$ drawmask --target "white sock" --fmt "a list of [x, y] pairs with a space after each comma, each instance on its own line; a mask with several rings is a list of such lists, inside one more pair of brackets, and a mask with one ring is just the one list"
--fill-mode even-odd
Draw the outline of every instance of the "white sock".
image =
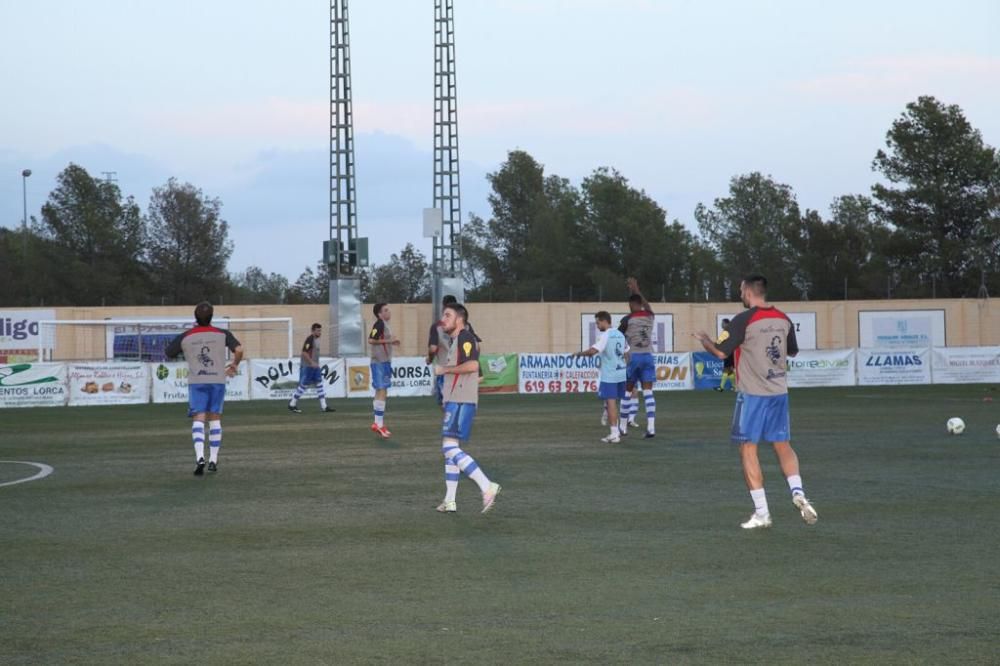
[[647, 417], [647, 432], [655, 432], [655, 417]]
[[297, 405], [297, 399], [293, 394], [293, 396], [289, 402], [290, 403], [288, 403], [290, 407], [296, 407]]
[[791, 475], [787, 477], [787, 482], [789, 486], [791, 492], [793, 496], [796, 494], [803, 494], [804, 496], [804, 491], [802, 487], [802, 481], [800, 475]]
[[222, 438], [221, 420], [215, 420], [209, 423], [210, 462], [217, 462]]
[[445, 469], [446, 491], [445, 502], [451, 502], [456, 501], [457, 490], [460, 476], [460, 469], [458, 466], [445, 462]]
[[623, 415], [619, 420], [619, 424], [618, 428], [620, 432], [626, 432], [628, 428], [628, 418]]
[[319, 397], [319, 402], [321, 409], [325, 411], [327, 408], [327, 402], [325, 398], [326, 397]]
[[204, 458], [204, 423], [199, 421], [192, 421], [192, 437], [196, 458], [196, 462]]
[[620, 432], [618, 427], [614, 425], [610, 425], [610, 436], [612, 437], [616, 437], [620, 434], [618, 433]]
[[755, 506], [755, 512], [761, 516], [769, 515], [769, 511], [764, 488], [759, 488], [761, 489], [750, 490], [750, 494]]

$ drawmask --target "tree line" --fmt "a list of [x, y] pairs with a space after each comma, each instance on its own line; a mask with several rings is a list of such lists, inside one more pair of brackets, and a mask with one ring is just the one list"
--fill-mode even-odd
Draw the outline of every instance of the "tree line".
[[[461, 235], [468, 300], [482, 301], [618, 299], [627, 276], [637, 276], [650, 299], [676, 302], [731, 300], [742, 274], [766, 272], [774, 300], [936, 297], [974, 297], [1000, 293], [1000, 156], [970, 124], [959, 107], [921, 96], [894, 121], [870, 166], [878, 177], [869, 194], [845, 194], [834, 199], [827, 214], [799, 207], [792, 187], [758, 171], [732, 177], [727, 194], [694, 209], [695, 234], [614, 168], [598, 168], [578, 185], [551, 173], [525, 151], [513, 151], [489, 178], [489, 219], [471, 215]], [[220, 200], [174, 178], [154, 189], [144, 214], [132, 196], [123, 196], [116, 183], [92, 177], [84, 168], [70, 163], [27, 230], [0, 229], [0, 305], [118, 305], [187, 304], [207, 298], [227, 304], [328, 302], [329, 270], [322, 262], [306, 267], [295, 281], [258, 267], [231, 274], [227, 267], [233, 248]], [[366, 301], [427, 302], [433, 273], [424, 254], [409, 244], [384, 263], [360, 271], [362, 294]]]

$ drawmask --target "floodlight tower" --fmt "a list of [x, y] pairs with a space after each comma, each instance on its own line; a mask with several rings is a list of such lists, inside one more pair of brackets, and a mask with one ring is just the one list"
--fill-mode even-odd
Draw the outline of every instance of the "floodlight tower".
[[348, 9], [348, 0], [331, 0], [330, 10], [331, 48], [330, 73], [330, 204], [329, 241], [324, 244], [324, 258], [330, 271], [331, 354], [341, 356], [362, 354], [363, 348], [360, 278], [357, 270], [368, 265], [367, 238], [357, 237], [355, 165]]
[[436, 312], [444, 295], [449, 294], [464, 302], [464, 283], [462, 273], [461, 232], [461, 212], [455, 40], [453, 0], [435, 0], [434, 155], [433, 208], [424, 211], [425, 235], [433, 235], [433, 277], [432, 299]]

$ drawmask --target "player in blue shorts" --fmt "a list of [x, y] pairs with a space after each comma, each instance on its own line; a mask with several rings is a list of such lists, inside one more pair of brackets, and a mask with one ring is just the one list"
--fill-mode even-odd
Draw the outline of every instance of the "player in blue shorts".
[[637, 426], [635, 419], [638, 409], [638, 400], [634, 392], [641, 385], [644, 401], [647, 420], [645, 438], [655, 437], [655, 425], [656, 403], [653, 391], [653, 386], [656, 379], [656, 369], [652, 339], [655, 317], [648, 302], [641, 293], [635, 278], [629, 278], [627, 284], [630, 292], [629, 303], [630, 313], [622, 319], [618, 329], [624, 334], [631, 351], [626, 382], [626, 396], [621, 405], [630, 426]]
[[733, 318], [715, 342], [704, 331], [696, 334], [706, 351], [721, 359], [733, 353], [735, 363], [737, 396], [732, 425], [731, 439], [739, 448], [746, 483], [756, 510], [741, 527], [745, 529], [768, 527], [772, 524], [763, 483], [763, 476], [757, 452], [758, 443], [763, 440], [771, 442], [789, 487], [794, 504], [807, 524], [813, 524], [819, 519], [816, 511], [804, 494], [798, 459], [790, 443], [790, 425], [786, 377], [787, 357], [796, 355], [798, 350], [794, 327], [787, 315], [767, 303], [767, 279], [760, 275], [752, 275], [743, 280], [740, 287], [741, 299], [748, 309]]
[[587, 350], [576, 352], [573, 356], [592, 356], [599, 355], [601, 365], [600, 370], [599, 398], [604, 401], [611, 433], [600, 441], [607, 443], [620, 443], [620, 432], [627, 432], [627, 420], [624, 415], [619, 416], [618, 401], [624, 398], [626, 393], [625, 389], [629, 348], [623, 333], [612, 327], [611, 315], [606, 311], [599, 311], [594, 317], [599, 334], [594, 344]]
[[482, 514], [491, 510], [501, 489], [500, 485], [491, 481], [473, 458], [461, 449], [461, 443], [469, 439], [478, 403], [479, 385], [479, 344], [475, 334], [467, 327], [468, 313], [465, 307], [458, 303], [450, 303], [444, 307], [441, 319], [442, 330], [453, 340], [446, 363], [434, 367], [435, 376], [444, 376], [444, 397], [442, 437], [442, 451], [445, 461], [446, 496], [436, 510], [443, 513], [457, 512], [457, 488], [462, 472], [478, 485], [482, 496]]
[[384, 426], [384, 417], [387, 399], [387, 392], [392, 383], [392, 347], [400, 344], [399, 340], [393, 337], [389, 324], [391, 313], [388, 305], [384, 303], [376, 303], [373, 307], [373, 313], [376, 318], [368, 337], [368, 342], [371, 359], [370, 365], [372, 386], [375, 392], [373, 403], [374, 419], [370, 429], [383, 438], [390, 438], [391, 432]]
[[298, 406], [298, 402], [311, 385], [316, 387], [321, 412], [334, 412], [335, 410], [327, 405], [321, 365], [319, 361], [320, 356], [319, 341], [322, 334], [322, 326], [318, 323], [313, 323], [310, 335], [305, 339], [300, 356], [300, 372], [299, 383], [288, 405], [288, 409], [296, 414], [302, 411]]
[[[207, 421], [209, 428], [210, 458], [208, 464], [208, 472], [216, 472], [218, 468], [218, 459], [222, 438], [221, 418], [226, 388], [226, 378], [235, 376], [243, 355], [242, 346], [229, 330], [221, 329], [211, 326], [214, 310], [209, 302], [202, 302], [195, 307], [196, 326], [185, 331], [174, 339], [165, 350], [166, 357], [173, 359], [183, 354], [188, 365], [189, 417], [193, 418], [191, 428], [196, 460], [195, 476], [203, 476], [206, 464], [204, 456], [205, 428]], [[232, 359], [226, 364], [227, 349], [233, 354]]]

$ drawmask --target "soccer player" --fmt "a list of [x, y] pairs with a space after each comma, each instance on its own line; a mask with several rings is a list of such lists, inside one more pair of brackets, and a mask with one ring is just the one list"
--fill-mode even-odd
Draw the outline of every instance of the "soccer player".
[[[210, 303], [202, 302], [196, 306], [194, 313], [197, 325], [187, 330], [172, 340], [165, 350], [165, 355], [172, 359], [182, 354], [188, 363], [189, 415], [192, 419], [191, 428], [196, 460], [195, 476], [203, 476], [206, 464], [204, 456], [205, 426], [207, 420], [209, 429], [210, 457], [208, 464], [208, 472], [218, 471], [218, 457], [222, 439], [221, 419], [226, 388], [226, 378], [235, 376], [243, 355], [242, 346], [230, 331], [211, 326], [214, 310]], [[231, 361], [226, 365], [226, 349], [233, 353]]]
[[299, 384], [287, 406], [291, 412], [298, 413], [303, 412], [297, 405], [298, 400], [303, 396], [310, 386], [316, 386], [320, 409], [323, 412], [332, 412], [336, 410], [327, 405], [324, 383], [319, 360], [320, 354], [318, 341], [322, 334], [322, 327], [320, 323], [314, 323], [311, 328], [311, 334], [305, 339], [300, 356], [300, 371]]
[[627, 284], [630, 292], [629, 303], [630, 313], [622, 319], [618, 329], [624, 334], [632, 353], [627, 368], [626, 390], [627, 394], [622, 403], [622, 409], [630, 425], [636, 426], [635, 417], [638, 410], [638, 400], [635, 393], [636, 387], [641, 386], [644, 399], [647, 421], [645, 438], [655, 437], [655, 420], [656, 404], [652, 387], [657, 376], [652, 344], [652, 335], [655, 317], [648, 302], [641, 293], [635, 278], [629, 278]]
[[[441, 321], [437, 320], [431, 325], [428, 338], [428, 350], [426, 360], [427, 364], [444, 365], [447, 361], [451, 343], [451, 339], [444, 331]], [[443, 375], [436, 375], [434, 386], [434, 394], [439, 406], [443, 406], [443, 393], [444, 379]], [[457, 302], [456, 296], [447, 295], [442, 298], [442, 308]]]
[[620, 432], [627, 432], [627, 420], [623, 415], [619, 418], [618, 401], [624, 398], [627, 372], [627, 361], [629, 348], [624, 336], [619, 330], [612, 328], [611, 315], [606, 311], [601, 311], [595, 314], [596, 325], [600, 333], [593, 346], [586, 350], [573, 353], [575, 357], [600, 355], [601, 366], [600, 373], [599, 398], [603, 399], [610, 426], [610, 434], [600, 441], [607, 443], [620, 443]]
[[392, 377], [391, 359], [392, 355], [392, 347], [400, 344], [399, 340], [393, 337], [388, 323], [391, 318], [391, 311], [386, 303], [376, 303], [373, 308], [373, 312], [376, 318], [368, 338], [371, 359], [370, 364], [372, 385], [375, 390], [375, 396], [373, 402], [374, 419], [370, 429], [384, 438], [389, 438], [392, 433], [384, 426], [384, 418], [387, 396], [387, 390], [391, 387]]
[[[724, 360], [723, 365], [723, 369], [720, 380], [720, 385], [714, 389], [719, 392], [724, 392], [727, 381], [731, 384], [730, 390], [734, 390], [735, 386], [734, 354], [730, 353]], [[722, 330], [727, 330], [730, 323], [729, 317], [722, 320]]]
[[482, 495], [482, 513], [488, 512], [494, 505], [502, 486], [491, 481], [473, 458], [462, 450], [461, 442], [468, 441], [478, 404], [479, 386], [479, 344], [475, 335], [467, 328], [468, 313], [465, 307], [458, 303], [451, 303], [444, 307], [441, 320], [443, 331], [454, 339], [445, 365], [434, 366], [435, 375], [445, 377], [444, 388], [444, 415], [442, 433], [442, 451], [445, 461], [445, 476], [446, 496], [436, 510], [445, 514], [457, 511], [456, 495], [460, 474], [464, 474], [478, 485]]
[[772, 524], [763, 483], [763, 476], [757, 452], [758, 441], [766, 440], [771, 442], [789, 487], [794, 504], [807, 524], [814, 524], [819, 516], [804, 494], [797, 455], [790, 445], [790, 427], [786, 375], [786, 358], [797, 354], [798, 348], [793, 325], [787, 315], [766, 302], [767, 280], [761, 274], [745, 277], [740, 286], [741, 299], [747, 310], [735, 316], [715, 342], [704, 331], [695, 334], [706, 350], [721, 359], [733, 352], [735, 358], [737, 396], [732, 425], [731, 439], [739, 448], [745, 480], [756, 510], [741, 527], [745, 529], [765, 528]]

